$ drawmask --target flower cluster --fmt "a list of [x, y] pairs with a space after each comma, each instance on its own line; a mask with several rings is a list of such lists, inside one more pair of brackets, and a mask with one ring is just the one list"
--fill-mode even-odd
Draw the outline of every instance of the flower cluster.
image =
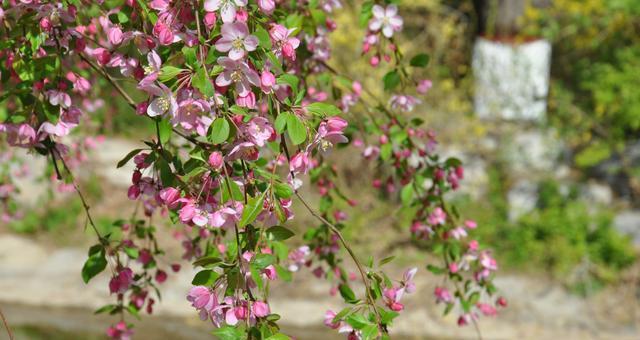
[[[142, 309], [152, 314], [159, 285], [168, 280], [168, 272], [181, 270], [179, 264], [165, 265], [150, 217], [157, 215], [173, 222], [175, 238], [183, 244], [183, 258], [200, 268], [186, 297], [203, 319], [211, 321], [218, 335], [260, 334], [264, 337], [283, 338], [268, 300], [271, 280], [291, 281], [292, 274], [307, 266], [316, 277], [332, 281], [330, 295], [339, 294], [348, 306], [338, 313], [328, 312], [324, 324], [347, 334], [350, 339], [386, 337], [394, 319], [405, 309], [403, 297], [415, 291], [416, 267], [406, 271], [402, 279], [393, 283], [381, 269], [391, 258], [362, 264], [342, 234], [349, 221], [348, 207], [358, 206], [337, 185], [338, 170], [325, 157], [333, 150], [354, 145], [366, 161], [381, 165], [372, 185], [388, 194], [399, 193], [402, 205], [418, 207], [411, 228], [413, 241], [439, 244], [444, 265], [426, 267], [455, 283], [465, 281], [464, 289], [451, 294], [447, 287], [439, 287], [435, 297], [450, 308], [460, 306], [462, 324], [474, 321], [478, 313], [492, 316], [504, 300], [488, 301], [495, 289], [490, 281], [498, 266], [489, 251], [466, 239], [475, 222], [459, 222], [442, 197], [446, 192], [457, 189], [464, 175], [460, 160], [441, 160], [435, 152], [435, 133], [420, 127], [419, 120], [405, 118], [418, 108], [432, 84], [405, 69], [427, 67], [428, 55], [415, 55], [407, 65], [394, 40], [404, 25], [397, 6], [366, 2], [361, 13], [368, 23], [362, 54], [371, 54], [369, 64], [377, 67], [382, 60], [395, 66], [382, 79], [389, 101], [373, 98], [358, 81], [347, 80], [329, 65], [331, 54], [329, 34], [337, 28], [331, 17], [342, 6], [339, 0], [308, 1], [246, 0], [155, 0], [110, 2], [8, 1], [0, 13], [5, 48], [0, 52], [2, 85], [11, 114], [0, 123], [0, 134], [9, 146], [30, 149], [50, 157], [57, 177], [78, 192], [99, 242], [91, 247], [81, 275], [86, 283], [108, 267], [112, 274], [107, 288], [117, 301], [97, 311], [120, 315], [121, 321], [106, 330], [109, 338], [130, 339], [133, 326], [123, 321], [126, 313], [137, 316]], [[68, 135], [88, 126], [95, 111], [112, 103], [95, 99], [116, 94], [136, 113], [146, 119], [156, 132], [118, 163], [119, 168], [132, 160], [135, 165], [127, 195], [136, 207], [133, 217], [113, 222], [111, 232], [103, 235], [93, 222], [87, 203], [72, 175], [96, 140], [88, 139], [68, 145]], [[292, 205], [296, 199], [321, 223], [304, 231], [304, 245], [291, 249], [286, 241], [296, 234], [286, 226], [294, 217]], [[304, 199], [298, 190], [307, 176], [321, 197], [318, 213]], [[0, 181], [0, 199], [4, 206], [16, 188], [3, 177]], [[358, 280], [366, 287], [360, 298], [351, 287]], [[362, 123], [350, 124], [347, 117]]]

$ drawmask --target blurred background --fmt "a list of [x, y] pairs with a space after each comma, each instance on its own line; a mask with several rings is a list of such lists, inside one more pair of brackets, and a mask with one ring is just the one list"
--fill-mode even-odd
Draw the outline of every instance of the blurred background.
[[[440, 153], [463, 159], [466, 173], [460, 190], [450, 197], [465, 216], [477, 220], [480, 226], [471, 236], [492, 247], [501, 267], [495, 282], [510, 304], [496, 319], [483, 318], [479, 324], [485, 339], [640, 339], [640, 331], [640, 107], [640, 0], [416, 0], [403, 2], [401, 13], [406, 25], [399, 43], [408, 56], [424, 51], [431, 55], [428, 77], [434, 84], [415, 111], [438, 136]], [[103, 339], [110, 317], [93, 315], [93, 310], [110, 300], [104, 274], [85, 286], [79, 274], [93, 235], [84, 229], [85, 219], [81, 203], [73, 192], [49, 180], [53, 173], [43, 158], [22, 154], [0, 167], [0, 183], [9, 172], [21, 172], [16, 185], [21, 190], [20, 205], [7, 208], [23, 218], [0, 221], [0, 305], [18, 339]], [[394, 199], [380, 201], [363, 174], [374, 170], [353, 160], [356, 150], [348, 148], [334, 153], [346, 187], [361, 204], [354, 208], [344, 207], [352, 226], [347, 232], [358, 254], [397, 255], [389, 270], [398, 275], [409, 265], [421, 264], [417, 277], [418, 293], [412, 297], [394, 329], [397, 339], [443, 339], [476, 338], [473, 329], [457, 328], [453, 315], [443, 318], [431, 295], [436, 278], [423, 268], [429, 256], [409, 239], [408, 224]], [[132, 168], [114, 168], [124, 155], [154, 133], [143, 118], [135, 116], [105, 83], [93, 89], [102, 100], [85, 103], [93, 130], [102, 135], [78, 172], [99, 225], [107, 232], [113, 220], [134, 210], [126, 196]], [[163, 297], [154, 314], [135, 321], [137, 339], [209, 339], [210, 324], [201, 322], [185, 299], [193, 273], [187, 265], [163, 284]], [[286, 331], [302, 339], [338, 338], [320, 325], [326, 308], [340, 308], [339, 299], [328, 296], [330, 284], [314, 278], [309, 271], [301, 271], [290, 284], [305, 287], [292, 295], [291, 290], [274, 288], [273, 309], [282, 315]], [[358, 23], [359, 8], [348, 1], [337, 15], [338, 29], [333, 34], [333, 66], [376, 91], [385, 72], [384, 63], [373, 70], [360, 55], [362, 32]], [[157, 220], [168, 264], [181, 259], [180, 242], [173, 239], [171, 226]], [[315, 223], [300, 208], [292, 227], [303, 232], [306, 224]], [[0, 106], [0, 118], [7, 110]]]

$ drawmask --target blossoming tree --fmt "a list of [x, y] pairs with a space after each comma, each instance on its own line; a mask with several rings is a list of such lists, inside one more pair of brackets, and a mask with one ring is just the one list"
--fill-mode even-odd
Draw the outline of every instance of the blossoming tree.
[[[169, 220], [181, 235], [185, 258], [198, 269], [186, 298], [221, 339], [287, 339], [278, 326], [279, 315], [269, 307], [269, 281], [288, 281], [300, 269], [313, 266], [316, 276], [330, 280], [346, 304], [342, 311], [327, 311], [324, 324], [354, 339], [388, 338], [393, 321], [403, 310], [402, 298], [415, 291], [413, 279], [419, 269], [410, 267], [400, 279], [392, 280], [381, 269], [390, 259], [362, 262], [341, 234], [350, 224], [336, 203], [358, 204], [334, 185], [337, 173], [325, 154], [336, 146], [360, 149], [363, 161], [375, 163], [379, 170], [372, 184], [413, 211], [409, 237], [428, 245], [441, 262], [419, 264], [445, 280], [434, 291], [436, 302], [459, 314], [459, 325], [475, 324], [480, 314], [493, 315], [506, 300], [497, 297], [491, 279], [497, 265], [490, 252], [466, 237], [477, 223], [462, 218], [443, 196], [458, 187], [464, 175], [460, 160], [437, 156], [435, 134], [421, 127], [422, 121], [410, 114], [433, 84], [419, 75], [430, 59], [426, 53], [405, 58], [395, 41], [404, 24], [395, 0], [362, 1], [359, 19], [365, 31], [362, 52], [372, 66], [389, 69], [381, 83], [388, 98], [376, 96], [357, 81], [331, 67], [329, 36], [336, 26], [331, 16], [342, 7], [339, 0], [151, 0], [63, 1], [5, 0], [0, 11], [2, 100], [8, 114], [0, 117], [3, 160], [12, 160], [12, 148], [25, 148], [48, 158], [57, 179], [78, 193], [97, 239], [81, 272], [85, 283], [109, 267], [109, 289], [115, 301], [97, 311], [121, 315], [121, 321], [106, 330], [111, 338], [128, 339], [133, 335], [133, 324], [125, 322], [125, 314], [150, 313], [168, 274], [180, 270], [180, 263], [164, 268], [157, 259], [163, 255], [147, 218], [155, 214]], [[73, 175], [82, 152], [95, 143], [82, 124], [88, 121], [99, 84], [107, 82], [131, 108], [131, 113], [147, 117], [157, 134], [124, 156], [117, 166], [135, 162], [127, 198], [140, 206], [133, 215], [113, 222], [119, 232], [103, 235], [94, 223], [88, 203]], [[294, 217], [290, 206], [297, 200], [319, 223], [305, 231], [304, 246], [291, 249], [287, 240], [295, 235], [287, 226]], [[10, 205], [15, 188], [5, 166], [0, 181], [3, 220], [19, 218]], [[319, 207], [312, 207], [300, 193], [305, 178], [321, 196]], [[364, 290], [352, 289], [358, 281]]]

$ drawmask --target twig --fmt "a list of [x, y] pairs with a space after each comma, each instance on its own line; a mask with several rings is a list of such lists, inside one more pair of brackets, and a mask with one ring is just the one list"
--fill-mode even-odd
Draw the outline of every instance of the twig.
[[345, 248], [355, 264], [359, 272], [365, 286], [367, 300], [369, 305], [373, 308], [376, 318], [377, 323], [383, 333], [387, 333], [387, 329], [382, 324], [380, 315], [375, 304], [375, 301], [371, 295], [371, 289], [369, 283], [362, 265], [351, 248], [347, 243], [339, 229], [334, 225], [323, 217], [314, 211], [306, 201], [301, 196], [297, 191], [295, 194], [312, 216], [324, 223], [339, 239], [343, 246]]
[[5, 327], [10, 340], [14, 340], [14, 337], [9, 325], [1, 309], [0, 310], [0, 317], [2, 320]]

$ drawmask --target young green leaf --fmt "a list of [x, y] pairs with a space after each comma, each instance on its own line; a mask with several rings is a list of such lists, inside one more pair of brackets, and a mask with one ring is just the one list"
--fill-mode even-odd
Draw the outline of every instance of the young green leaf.
[[414, 67], [426, 67], [428, 64], [430, 60], [430, 56], [426, 54], [422, 53], [415, 56], [410, 60], [410, 65]]
[[227, 140], [229, 136], [230, 130], [230, 125], [227, 119], [218, 117], [213, 121], [211, 128], [211, 133], [208, 139], [214, 144], [220, 144]]
[[280, 241], [288, 239], [294, 236], [295, 234], [294, 232], [282, 226], [274, 226], [270, 228], [266, 231], [266, 232], [270, 239], [277, 241]]
[[243, 213], [241, 219], [239, 223], [239, 227], [244, 227], [254, 221], [263, 209], [264, 199], [267, 192], [266, 189], [261, 195], [254, 197], [249, 198], [247, 203], [244, 208]]
[[298, 145], [304, 142], [307, 138], [307, 130], [305, 126], [299, 118], [294, 114], [288, 114], [287, 117], [287, 132], [290, 138], [294, 145]]

